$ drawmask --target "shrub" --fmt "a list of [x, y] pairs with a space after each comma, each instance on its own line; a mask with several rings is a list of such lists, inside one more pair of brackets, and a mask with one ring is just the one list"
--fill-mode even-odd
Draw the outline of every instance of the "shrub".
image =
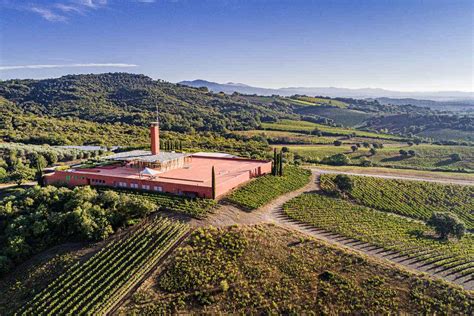
[[335, 140], [334, 143], [335, 146], [341, 146], [342, 144], [342, 142], [338, 140]]
[[373, 165], [372, 161], [365, 157], [364, 156], [361, 160], [361, 161], [360, 165], [364, 167], [369, 167]]
[[359, 148], [355, 145], [351, 146], [351, 148], [352, 152], [356, 152], [358, 149]]

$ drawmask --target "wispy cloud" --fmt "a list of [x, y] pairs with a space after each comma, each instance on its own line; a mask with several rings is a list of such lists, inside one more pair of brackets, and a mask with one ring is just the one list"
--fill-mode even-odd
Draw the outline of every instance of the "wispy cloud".
[[33, 1], [28, 4], [20, 5], [16, 5], [10, 2], [6, 3], [8, 7], [20, 10], [33, 12], [45, 19], [51, 22], [65, 22], [72, 16], [75, 14], [79, 14], [83, 15], [90, 11], [106, 7], [109, 1], [105, 0], [59, 0], [52, 3], [46, 4], [41, 1]]
[[62, 22], [66, 20], [66, 17], [62, 15], [55, 13], [51, 10], [46, 8], [36, 7], [31, 7], [30, 10], [31, 11], [38, 14], [43, 18], [49, 21], [54, 22]]
[[87, 68], [85, 67], [93, 68], [99, 67], [122, 68], [126, 68], [135, 67], [139, 66], [135, 64], [121, 63], [85, 63], [81, 64], [77, 63], [75, 64], [47, 64], [25, 65], [1, 66], [0, 65], [0, 70], [8, 70], [31, 69], [38, 69], [61, 68]]

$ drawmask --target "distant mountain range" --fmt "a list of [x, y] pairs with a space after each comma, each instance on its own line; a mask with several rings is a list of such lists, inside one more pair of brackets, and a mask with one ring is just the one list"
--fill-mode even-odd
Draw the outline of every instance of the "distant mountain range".
[[[233, 83], [231, 82], [223, 84], [204, 80], [195, 80], [191, 81], [182, 81], [178, 84], [194, 87], [205, 87], [214, 92], [222, 92], [230, 94], [234, 92], [245, 94], [270, 95], [290, 96], [297, 94], [302, 94], [310, 96], [344, 97], [351, 98], [357, 98], [361, 99], [370, 98], [375, 99], [380, 98], [403, 99], [422, 100], [431, 101], [454, 102], [460, 102], [468, 106], [474, 106], [474, 92], [449, 91], [429, 92], [408, 92], [394, 91], [376, 88], [369, 88], [355, 89], [328, 87], [292, 87], [275, 89], [255, 87], [239, 83]], [[421, 105], [419, 101], [417, 105]], [[405, 102], [410, 100], [403, 100]], [[431, 106], [435, 106], [433, 103]]]

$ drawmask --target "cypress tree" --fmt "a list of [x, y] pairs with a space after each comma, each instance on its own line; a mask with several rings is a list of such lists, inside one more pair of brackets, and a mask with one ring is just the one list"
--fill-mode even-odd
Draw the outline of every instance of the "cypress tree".
[[279, 170], [280, 160], [280, 156], [278, 153], [276, 157], [275, 172], [275, 176], [279, 175]]
[[279, 161], [279, 175], [282, 176], [283, 176], [283, 165], [282, 158], [282, 154], [280, 151], [279, 158], [280, 156]]
[[215, 170], [213, 165], [212, 167], [212, 175], [211, 179], [212, 183], [212, 199], [215, 199], [216, 197], [216, 185]]
[[277, 151], [275, 147], [274, 149], [273, 165], [272, 168], [272, 173], [275, 177], [277, 174], [277, 163], [278, 165]]

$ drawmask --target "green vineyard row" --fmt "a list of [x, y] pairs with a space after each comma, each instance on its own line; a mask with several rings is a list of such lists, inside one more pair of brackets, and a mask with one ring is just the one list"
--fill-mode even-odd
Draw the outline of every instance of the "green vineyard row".
[[266, 175], [254, 180], [230, 194], [228, 198], [229, 201], [250, 210], [259, 208], [282, 194], [296, 190], [306, 185], [309, 181], [312, 173], [308, 170], [292, 166], [288, 166], [284, 168], [283, 176]]
[[[466, 225], [467, 229], [474, 229], [474, 186], [467, 186], [450, 184], [430, 183], [432, 182], [391, 179], [384, 179], [372, 177], [360, 176], [349, 176], [353, 182], [353, 187], [348, 193], [357, 203], [383, 211], [395, 213], [406, 216], [425, 221], [429, 219], [433, 212], [442, 211], [448, 211], [456, 214]], [[332, 192], [334, 189], [333, 181], [336, 175], [321, 175], [321, 188], [327, 192]]]
[[466, 234], [460, 241], [444, 241], [437, 238], [431, 229], [422, 222], [379, 211], [344, 200], [316, 194], [304, 194], [291, 200], [284, 205], [284, 212], [292, 219], [309, 224], [314, 227], [339, 234], [343, 236], [380, 247], [388, 251], [393, 251], [427, 264], [442, 267], [451, 273], [455, 273], [461, 276], [467, 276], [474, 277], [474, 237], [470, 234]]
[[105, 247], [89, 259], [83, 263], [78, 262], [41, 292], [16, 314], [21, 315], [92, 315], [103, 314], [155, 265], [170, 248], [188, 232], [187, 225], [167, 219], [158, 217], [143, 225], [127, 236], [111, 242]]

